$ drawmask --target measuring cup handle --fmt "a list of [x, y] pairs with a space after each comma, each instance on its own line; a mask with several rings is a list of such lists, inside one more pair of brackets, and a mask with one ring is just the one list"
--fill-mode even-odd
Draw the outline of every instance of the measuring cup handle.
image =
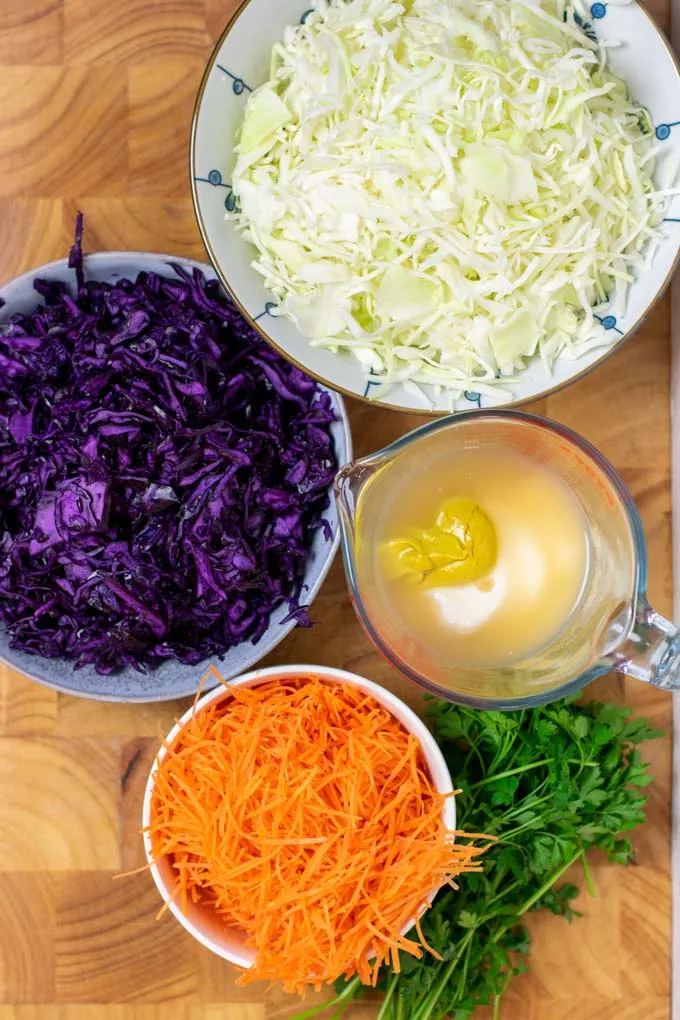
[[652, 609], [645, 598], [639, 598], [637, 603], [635, 624], [629, 638], [608, 658], [613, 667], [622, 672], [657, 687], [668, 690], [680, 690], [680, 629]]

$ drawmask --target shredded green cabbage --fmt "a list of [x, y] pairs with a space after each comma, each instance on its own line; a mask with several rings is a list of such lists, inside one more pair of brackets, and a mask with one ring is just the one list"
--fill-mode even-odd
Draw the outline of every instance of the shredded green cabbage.
[[652, 180], [655, 149], [648, 118], [607, 67], [605, 47], [587, 36], [573, 7], [558, 0], [332, 0], [318, 4], [303, 25], [289, 28], [272, 50], [271, 80], [249, 97], [232, 184], [241, 202], [237, 225], [258, 250], [253, 264], [280, 306], [312, 344], [351, 354], [388, 385], [398, 381], [494, 393], [536, 354], [549, 369], [557, 357], [573, 358], [610, 341], [596, 314], [616, 286], [618, 304], [642, 259], [643, 247], [656, 241], [666, 196]]

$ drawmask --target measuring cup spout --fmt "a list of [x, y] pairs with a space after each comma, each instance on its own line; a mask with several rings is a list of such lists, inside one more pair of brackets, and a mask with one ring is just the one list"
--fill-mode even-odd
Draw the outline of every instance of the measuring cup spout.
[[375, 456], [355, 460], [344, 466], [336, 476], [334, 484], [335, 497], [338, 505], [340, 523], [343, 535], [346, 541], [353, 543], [356, 514], [359, 496], [361, 491], [368, 482], [377, 472], [384, 461], [383, 456]]
[[608, 660], [613, 667], [626, 674], [665, 690], [680, 690], [680, 629], [653, 610], [645, 598], [641, 596], [638, 600], [634, 627], [628, 639], [609, 656]]

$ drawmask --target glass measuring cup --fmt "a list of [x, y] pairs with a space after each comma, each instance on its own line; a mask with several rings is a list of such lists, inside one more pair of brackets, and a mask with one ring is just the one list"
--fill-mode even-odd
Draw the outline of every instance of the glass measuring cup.
[[[378, 452], [347, 465], [336, 475], [335, 492], [339, 507], [344, 565], [356, 613], [376, 647], [401, 673], [440, 697], [469, 707], [508, 710], [542, 704], [571, 693], [613, 668], [663, 689], [680, 689], [680, 630], [652, 609], [646, 599], [647, 549], [641, 522], [631, 495], [614, 468], [592, 445], [569, 429], [547, 419], [517, 411], [493, 410], [462, 413], [427, 424]], [[441, 452], [443, 443], [447, 451], [491, 445], [518, 452], [542, 464], [565, 483], [581, 507], [588, 543], [588, 564], [581, 596], [564, 626], [546, 645], [507, 665], [479, 667], [445, 658], [420, 642], [390, 610], [370, 565], [370, 556], [358, 555], [358, 539], [364, 548], [370, 548], [371, 534], [361, 534], [368, 499], [378, 506], [398, 497], [398, 488], [409, 469], [417, 485], [417, 464]]]

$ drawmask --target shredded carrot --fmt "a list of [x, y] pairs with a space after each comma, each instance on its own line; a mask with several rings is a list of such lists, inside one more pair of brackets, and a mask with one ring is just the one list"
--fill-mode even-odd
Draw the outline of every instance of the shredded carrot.
[[150, 829], [155, 858], [169, 856], [177, 873], [177, 898], [185, 911], [190, 902], [209, 903], [226, 925], [242, 929], [256, 955], [255, 965], [238, 979], [242, 985], [258, 979], [279, 980], [288, 992], [357, 974], [364, 984], [375, 984], [380, 966], [389, 961], [398, 970], [400, 951], [420, 958], [427, 946], [417, 923], [416, 939], [400, 934], [403, 927], [419, 915], [433, 891], [463, 872], [478, 870], [478, 858], [485, 848], [457, 842], [441, 821], [444, 797], [435, 791], [419, 743], [379, 702], [353, 687], [304, 676], [230, 690], [230, 696], [194, 713], [164, 758], [157, 772]]

